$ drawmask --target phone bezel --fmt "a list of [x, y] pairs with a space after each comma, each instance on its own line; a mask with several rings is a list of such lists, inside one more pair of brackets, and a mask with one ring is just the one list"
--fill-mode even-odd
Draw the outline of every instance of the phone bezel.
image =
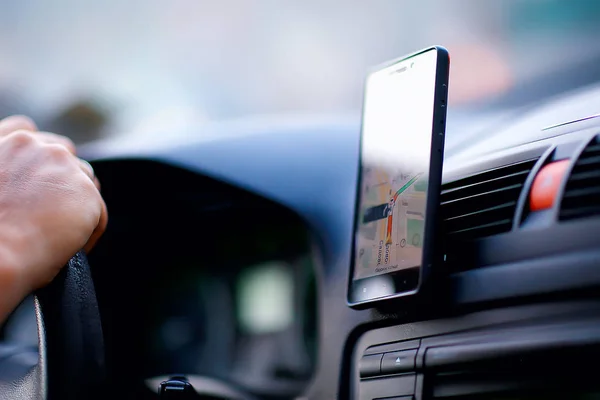
[[[440, 251], [441, 239], [438, 234], [440, 222], [438, 215], [441, 187], [443, 159], [449, 73], [449, 53], [443, 46], [431, 46], [410, 54], [389, 61], [369, 69], [364, 83], [363, 96], [366, 92], [368, 77], [373, 73], [430, 51], [436, 51], [436, 66], [430, 158], [429, 176], [427, 193], [425, 225], [423, 239], [422, 265], [415, 268], [419, 270], [419, 277], [415, 288], [385, 296], [356, 300], [354, 295], [358, 282], [364, 281], [374, 277], [357, 280], [353, 279], [355, 266], [356, 232], [359, 223], [361, 187], [362, 183], [362, 151], [365, 97], [362, 102], [361, 129], [359, 144], [359, 157], [356, 190], [350, 261], [350, 268], [347, 285], [347, 305], [356, 309], [362, 309], [370, 307], [375, 303], [407, 297], [413, 297], [418, 294], [426, 295], [432, 279], [435, 274], [434, 266], [442, 264], [443, 256]], [[414, 268], [410, 268], [382, 275], [390, 275], [399, 276], [404, 273], [409, 274], [414, 274]]]

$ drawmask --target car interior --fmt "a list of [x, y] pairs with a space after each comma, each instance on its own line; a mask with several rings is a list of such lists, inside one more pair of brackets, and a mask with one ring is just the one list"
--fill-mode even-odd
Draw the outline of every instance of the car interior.
[[[147, 139], [110, 137], [80, 145], [80, 156], [92, 163], [110, 214], [108, 229], [91, 254], [73, 258], [63, 293], [41, 292], [25, 300], [0, 329], [0, 397], [19, 399], [58, 399], [67, 386], [77, 387], [80, 398], [140, 398], [375, 400], [517, 400], [600, 399], [600, 386], [593, 360], [600, 352], [600, 82], [599, 58], [593, 56], [531, 77], [510, 90], [484, 101], [455, 108], [449, 103], [439, 217], [443, 255], [438, 291], [425, 307], [408, 307], [382, 302], [357, 311], [346, 304], [352, 245], [360, 129], [358, 115], [347, 118], [253, 118], [201, 126], [202, 136], [168, 134]], [[179, 393], [166, 393], [165, 385]]]

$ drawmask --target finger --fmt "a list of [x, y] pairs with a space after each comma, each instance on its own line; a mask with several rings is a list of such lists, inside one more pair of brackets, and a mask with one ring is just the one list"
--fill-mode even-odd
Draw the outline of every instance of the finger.
[[0, 136], [4, 136], [18, 130], [37, 131], [37, 127], [35, 123], [28, 117], [21, 115], [14, 115], [0, 120]]
[[85, 160], [77, 158], [83, 171], [94, 183], [98, 191], [101, 189], [100, 182], [96, 176], [95, 177], [95, 172], [93, 168], [90, 163]]
[[49, 132], [37, 132], [36, 135], [42, 142], [49, 144], [59, 144], [64, 146], [68, 149], [71, 154], [76, 155], [76, 147], [73, 141], [67, 137], [53, 133]]
[[93, 181], [97, 180], [96, 179], [94, 170], [90, 163], [85, 160], [81, 159], [78, 158], [79, 163], [81, 168], [86, 175]]
[[[33, 134], [36, 140], [45, 144], [49, 144], [54, 145], [58, 144], [66, 148], [71, 154], [76, 155], [76, 147], [72, 140], [64, 136], [48, 132], [35, 132]], [[32, 134], [31, 130], [21, 128], [17, 129], [5, 134], [2, 134], [2, 121], [0, 121], [0, 137], [5, 136], [14, 133], [23, 132], [28, 134]]]
[[105, 203], [101, 198], [101, 204], [102, 210], [98, 225], [88, 240], [88, 241], [84, 247], [84, 251], [88, 254], [90, 253], [98, 241], [105, 231], [108, 223], [108, 213], [107, 208]]

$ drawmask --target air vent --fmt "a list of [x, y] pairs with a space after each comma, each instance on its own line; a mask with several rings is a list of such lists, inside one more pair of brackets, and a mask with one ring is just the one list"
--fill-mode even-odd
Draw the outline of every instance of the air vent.
[[447, 241], [464, 240], [470, 240], [510, 231], [518, 199], [526, 179], [537, 159], [530, 159], [524, 161], [481, 172], [459, 180], [442, 185], [441, 204], [441, 211], [443, 222], [443, 228]]
[[586, 147], [582, 152], [574, 165], [566, 185], [560, 209], [560, 219], [563, 220], [586, 217], [594, 215], [600, 215], [600, 140], [598, 135]]

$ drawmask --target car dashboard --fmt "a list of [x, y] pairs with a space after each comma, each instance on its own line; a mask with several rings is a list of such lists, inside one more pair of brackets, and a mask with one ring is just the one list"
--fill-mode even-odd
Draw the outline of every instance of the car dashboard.
[[343, 380], [350, 383], [343, 389], [343, 397], [362, 399], [392, 398], [397, 399], [479, 399], [598, 398], [599, 388], [586, 361], [600, 349], [597, 289], [600, 283], [600, 119], [597, 89], [554, 100], [529, 110], [502, 125], [496, 134], [476, 138], [461, 151], [457, 147], [445, 166], [441, 198], [441, 232], [443, 236], [445, 279], [440, 285], [441, 290], [427, 309], [406, 313], [382, 304], [378, 313], [380, 328], [374, 322], [358, 327], [346, 350], [347, 370]]
[[[103, 183], [113, 223], [93, 262], [101, 272], [109, 265], [119, 272], [121, 284], [115, 287], [111, 273], [99, 272], [99, 299], [117, 310], [129, 301], [129, 308], [109, 317], [122, 352], [136, 342], [143, 378], [191, 373], [216, 378], [259, 398], [291, 398], [304, 396], [317, 399], [442, 398], [548, 396], [547, 386], [540, 385], [540, 376], [553, 377], [554, 393], [562, 393], [573, 385], [581, 388], [581, 396], [594, 392], [585, 369], [574, 366], [567, 374], [547, 369], [548, 357], [579, 365], [578, 353], [596, 351], [597, 339], [594, 289], [600, 285], [600, 202], [600, 128], [598, 87], [591, 87], [504, 114], [497, 124], [472, 136], [467, 143], [453, 139], [452, 113], [448, 118], [448, 135], [441, 201], [445, 259], [445, 290], [425, 313], [381, 306], [361, 311], [350, 310], [344, 303], [349, 260], [358, 142], [357, 121], [259, 125], [252, 134], [238, 134], [192, 146], [164, 148], [141, 156], [121, 147], [115, 159], [100, 159], [94, 164]], [[244, 303], [218, 293], [241, 276], [245, 282], [255, 265], [288, 264], [290, 287], [295, 289], [290, 326], [275, 333], [243, 336], [241, 309]], [[182, 336], [178, 321], [191, 316], [198, 321], [183, 330], [192, 340], [175, 351], [164, 332], [170, 329]], [[552, 181], [551, 198], [536, 202], [535, 186], [548, 185]], [[276, 291], [247, 309], [260, 310], [277, 301]], [[140, 291], [132, 293], [131, 282], [139, 282]], [[147, 215], [158, 215], [160, 229]], [[133, 326], [126, 321], [141, 310]], [[491, 351], [497, 347], [507, 349], [501, 356]], [[121, 355], [114, 362], [122, 366]]]
[[266, 399], [481, 399], [594, 398], [600, 389], [585, 362], [591, 362], [600, 348], [598, 287], [600, 279], [600, 88], [593, 86], [504, 112], [490, 124], [469, 133], [468, 117], [455, 126], [449, 113], [441, 203], [442, 231], [445, 252], [443, 289], [432, 306], [423, 311], [383, 305], [367, 310], [352, 310], [345, 305], [357, 172], [359, 123], [355, 118], [252, 120], [201, 128], [203, 135], [159, 138], [155, 141], [110, 139], [84, 147], [81, 154], [94, 163], [110, 213], [109, 229], [90, 257], [104, 329], [110, 390], [134, 398], [157, 398], [157, 383], [170, 376], [188, 376], [207, 398]]

